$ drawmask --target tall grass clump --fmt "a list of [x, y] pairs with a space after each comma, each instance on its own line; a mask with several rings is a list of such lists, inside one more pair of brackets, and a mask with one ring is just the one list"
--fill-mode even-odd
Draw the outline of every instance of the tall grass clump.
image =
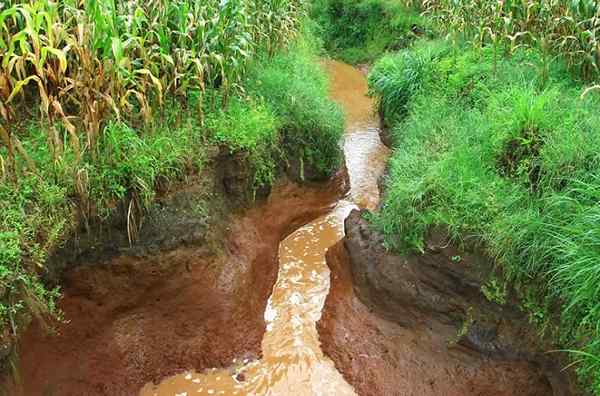
[[[544, 54], [534, 49], [520, 48], [510, 57], [497, 58], [493, 47], [453, 49], [450, 43], [446, 44], [447, 51], [437, 51], [440, 43], [419, 43], [415, 49], [383, 60], [374, 67], [371, 87], [381, 106], [391, 103], [385, 116], [393, 122], [394, 150], [383, 209], [374, 219], [392, 249], [423, 251], [428, 233], [434, 228], [445, 228], [457, 244], [481, 243], [503, 271], [507, 283], [515, 287], [521, 297], [522, 307], [541, 331], [554, 337], [556, 348], [572, 350], [578, 373], [588, 389], [600, 395], [600, 270], [600, 235], [597, 230], [600, 183], [600, 155], [597, 149], [600, 139], [599, 98], [592, 93], [582, 96], [583, 87], [570, 76], [568, 63], [555, 62], [546, 75], [540, 75], [538, 65], [544, 65]], [[418, 58], [428, 65], [418, 74], [409, 58]], [[387, 70], [389, 85], [381, 84], [381, 69]], [[422, 57], [423, 52], [439, 54], [433, 57]], [[403, 90], [401, 98], [392, 87]]]
[[314, 47], [311, 35], [307, 40], [300, 40], [288, 50], [265, 62], [258, 63], [249, 71], [247, 83], [248, 92], [265, 99], [271, 106], [280, 120], [284, 150], [289, 160], [299, 160], [301, 169], [300, 177], [318, 180], [331, 176], [341, 163], [340, 141], [344, 128], [344, 119], [340, 108], [328, 96], [327, 80], [324, 70], [318, 63], [316, 56], [318, 49]]
[[253, 179], [252, 184], [254, 191], [263, 187], [271, 185], [275, 178], [278, 164], [282, 156], [280, 149], [279, 120], [268, 105], [257, 100], [236, 98], [230, 102], [225, 111], [212, 114], [207, 117], [207, 127], [211, 134], [214, 143], [225, 147], [232, 155], [243, 153]]
[[393, 124], [396, 117], [402, 117], [406, 115], [408, 104], [410, 100], [420, 89], [427, 74], [431, 73], [432, 60], [441, 55], [447, 49], [441, 42], [438, 48], [432, 45], [422, 46], [417, 46], [411, 51], [401, 51], [384, 56], [378, 60], [369, 74], [368, 79], [370, 90], [377, 100], [377, 106], [382, 120], [389, 124]]
[[320, 32], [328, 50], [335, 56], [351, 64], [370, 62], [385, 52], [399, 49], [405, 47], [417, 37], [426, 33], [426, 19], [421, 17], [416, 9], [406, 6], [403, 2], [390, 0], [314, 0], [312, 6], [311, 15], [320, 27]]
[[164, 120], [156, 120], [150, 127], [152, 131], [142, 138], [137, 130], [123, 122], [111, 121], [105, 127], [99, 141], [99, 157], [95, 160], [90, 160], [83, 166], [84, 178], [87, 182], [81, 185], [87, 189], [86, 196], [91, 206], [86, 214], [87, 218], [98, 216], [108, 218], [116, 202], [128, 198], [133, 199], [140, 208], [148, 207], [154, 198], [156, 188], [161, 182], [176, 179], [189, 170], [201, 170], [205, 159], [208, 140], [207, 131], [188, 113], [184, 119], [178, 122], [176, 112], [184, 110], [174, 104], [173, 108], [169, 110]]

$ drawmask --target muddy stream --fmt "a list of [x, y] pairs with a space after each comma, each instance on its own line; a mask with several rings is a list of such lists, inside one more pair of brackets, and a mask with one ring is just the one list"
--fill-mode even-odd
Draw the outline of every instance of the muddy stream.
[[330, 272], [325, 259], [326, 251], [343, 237], [344, 220], [353, 208], [375, 209], [379, 199], [377, 181], [384, 170], [389, 151], [380, 141], [376, 120], [373, 116], [371, 99], [367, 95], [367, 85], [364, 75], [353, 67], [329, 60], [326, 66], [330, 76], [332, 97], [342, 105], [346, 112], [347, 122], [344, 143], [344, 151], [350, 182], [350, 189], [347, 196], [339, 200], [331, 212], [299, 228], [280, 243], [278, 278], [268, 302], [264, 317], [267, 326], [262, 342], [262, 359], [255, 361], [236, 359], [228, 369], [214, 369], [204, 373], [188, 372], [169, 378], [157, 386], [149, 384], [141, 391], [140, 396], [243, 395], [355, 395], [354, 390], [336, 369], [332, 361], [323, 354], [316, 327], [330, 286]]
[[[344, 107], [347, 122], [343, 144], [346, 167], [327, 183], [300, 185], [283, 178], [264, 201], [247, 210], [224, 218], [217, 229], [205, 229], [224, 242], [215, 253], [192, 222], [195, 212], [185, 210], [186, 197], [196, 197], [205, 187], [189, 186], [173, 195], [175, 220], [171, 231], [158, 224], [155, 234], [170, 241], [178, 229], [195, 237], [153, 254], [116, 254], [88, 264], [85, 257], [63, 276], [64, 296], [60, 304], [67, 320], [50, 335], [42, 324], [34, 321], [24, 335], [18, 364], [21, 381], [5, 380], [10, 396], [136, 396], [249, 395], [289, 396], [336, 395], [387, 396], [462, 396], [466, 395], [525, 396], [569, 396], [578, 394], [559, 364], [543, 353], [556, 347], [536, 344], [537, 336], [526, 329], [527, 318], [512, 306], [499, 306], [488, 301], [480, 292], [487, 259], [476, 252], [459, 252], [443, 238], [428, 240], [427, 254], [402, 257], [386, 251], [379, 234], [371, 228], [359, 210], [375, 210], [380, 200], [378, 184], [390, 153], [380, 139], [380, 131], [363, 73], [348, 65], [329, 60], [324, 63], [330, 77], [331, 96]], [[224, 185], [218, 176], [214, 185]], [[453, 258], [463, 257], [459, 266]]]

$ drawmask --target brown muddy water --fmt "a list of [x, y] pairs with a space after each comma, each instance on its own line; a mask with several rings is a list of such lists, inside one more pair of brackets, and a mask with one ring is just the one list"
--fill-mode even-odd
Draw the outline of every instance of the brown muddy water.
[[371, 100], [367, 95], [367, 85], [363, 74], [352, 67], [338, 62], [330, 61], [325, 64], [331, 78], [331, 96], [345, 108], [347, 118], [344, 151], [351, 187], [347, 196], [339, 200], [331, 212], [300, 228], [288, 236], [279, 246], [279, 268], [277, 280], [268, 302], [264, 317], [267, 326], [262, 342], [262, 359], [254, 361], [235, 359], [230, 368], [216, 369], [201, 373], [190, 371], [167, 379], [157, 386], [148, 383], [140, 392], [140, 396], [243, 395], [355, 395], [354, 390], [336, 369], [331, 360], [323, 354], [316, 327], [330, 286], [330, 272], [325, 259], [326, 251], [343, 238], [344, 220], [353, 208], [375, 209], [379, 201], [378, 180], [383, 173], [388, 155], [388, 149], [381, 143]]

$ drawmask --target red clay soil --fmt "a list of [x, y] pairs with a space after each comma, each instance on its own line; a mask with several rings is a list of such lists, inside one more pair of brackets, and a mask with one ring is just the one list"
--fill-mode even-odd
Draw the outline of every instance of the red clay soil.
[[446, 338], [426, 329], [404, 328], [394, 322], [385, 320], [369, 310], [355, 295], [349, 258], [344, 243], [342, 241], [328, 252], [328, 263], [332, 271], [332, 285], [319, 327], [323, 351], [332, 358], [338, 368], [361, 396], [392, 396], [396, 395], [427, 396], [517, 396], [548, 396], [553, 394], [548, 382], [537, 368], [526, 362], [505, 362], [488, 359], [475, 353], [455, 352], [448, 348]]
[[261, 339], [265, 330], [263, 314], [276, 277], [278, 244], [285, 235], [301, 225], [326, 212], [345, 186], [345, 177], [341, 175], [327, 186], [302, 188], [288, 182], [276, 188], [267, 202], [234, 219], [228, 230], [224, 253], [214, 256], [207, 248], [185, 247], [149, 258], [118, 257], [100, 265], [79, 267], [66, 275], [61, 306], [68, 322], [59, 326], [57, 335], [49, 335], [36, 323], [32, 324], [20, 342], [20, 390], [9, 384], [9, 395], [44, 396], [135, 396], [144, 384], [190, 369], [200, 371], [208, 368], [229, 366], [234, 358], [259, 356]]

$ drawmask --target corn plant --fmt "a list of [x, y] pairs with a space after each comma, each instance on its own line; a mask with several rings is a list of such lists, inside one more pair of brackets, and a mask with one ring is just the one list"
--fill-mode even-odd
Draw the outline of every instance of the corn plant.
[[39, 110], [35, 115], [47, 125], [48, 143], [56, 162], [60, 161], [66, 142], [75, 154], [77, 163], [87, 153], [95, 158], [101, 127], [109, 117], [126, 118], [132, 122], [148, 122], [153, 116], [153, 110], [162, 106], [165, 94], [183, 98], [192, 90], [202, 92], [208, 87], [221, 90], [226, 104], [229, 93], [236, 90], [248, 64], [256, 53], [263, 50], [270, 55], [293, 38], [305, 11], [304, 0], [228, 0], [134, 0], [127, 2], [111, 0], [70, 0], [59, 2], [48, 0], [9, 0], [3, 4], [0, 14], [0, 140], [6, 151], [5, 171], [14, 177], [18, 174], [16, 156], [22, 157], [29, 172], [35, 172], [35, 164], [28, 157], [15, 129], [16, 119], [22, 119], [28, 104], [35, 103]]
[[420, 7], [423, 11], [438, 21], [441, 28], [449, 33], [460, 33], [467, 39], [480, 46], [491, 45], [495, 48], [505, 47], [508, 54], [523, 46], [533, 46], [541, 50], [543, 57], [542, 69], [547, 71], [548, 65], [556, 55], [562, 57], [570, 68], [581, 75], [585, 79], [589, 80], [598, 77], [600, 61], [600, 43], [598, 39], [600, 32], [600, 5], [595, 0], [551, 0], [542, 2], [531, 0], [508, 0], [493, 2], [482, 0], [422, 0], [417, 2], [409, 1], [411, 5]]

